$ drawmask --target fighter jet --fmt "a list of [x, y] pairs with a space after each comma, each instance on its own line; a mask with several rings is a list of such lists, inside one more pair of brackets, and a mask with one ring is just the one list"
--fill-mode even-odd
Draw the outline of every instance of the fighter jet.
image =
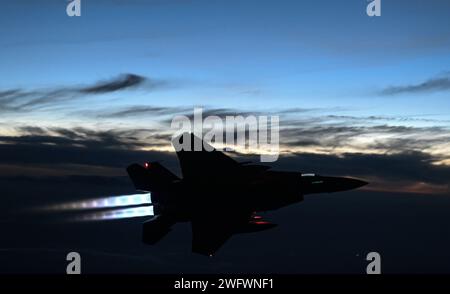
[[[269, 166], [237, 161], [192, 134], [186, 133], [174, 139], [181, 144], [186, 140], [190, 140], [191, 149], [176, 151], [183, 178], [179, 178], [158, 162], [147, 162], [143, 165], [133, 164], [128, 167], [127, 171], [137, 190], [150, 192], [155, 216], [143, 224], [143, 241], [148, 244], [155, 244], [168, 233], [173, 225], [179, 222], [190, 222], [192, 229], [192, 252], [212, 256], [233, 234], [256, 232], [273, 228], [277, 225], [264, 220], [256, 213], [275, 210], [304, 200], [304, 195], [315, 193], [329, 193], [349, 190], [365, 186], [367, 182], [351, 178], [322, 176], [309, 173], [271, 170]], [[195, 143], [202, 148], [198, 151], [194, 151]]]

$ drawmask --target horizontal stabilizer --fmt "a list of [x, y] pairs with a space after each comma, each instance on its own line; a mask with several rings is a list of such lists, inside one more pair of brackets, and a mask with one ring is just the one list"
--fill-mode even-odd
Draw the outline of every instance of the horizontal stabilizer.
[[175, 222], [171, 219], [163, 215], [159, 215], [143, 223], [143, 242], [151, 245], [155, 244], [171, 231], [171, 227]]

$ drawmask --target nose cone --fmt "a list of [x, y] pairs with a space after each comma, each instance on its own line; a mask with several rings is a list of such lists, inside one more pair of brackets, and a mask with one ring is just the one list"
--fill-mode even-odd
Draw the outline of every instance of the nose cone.
[[349, 188], [350, 189], [354, 189], [362, 187], [368, 184], [368, 182], [362, 180], [350, 178], [345, 178], [346, 184]]
[[345, 191], [354, 189], [359, 188], [368, 184], [367, 182], [360, 180], [352, 178], [338, 177], [329, 177], [315, 176], [313, 177], [305, 177], [302, 179], [302, 183], [304, 194], [315, 193], [330, 193], [334, 192]]
[[326, 187], [329, 192], [334, 192], [350, 190], [359, 188], [368, 184], [367, 182], [360, 180], [352, 178], [328, 177], [324, 182], [326, 183]]

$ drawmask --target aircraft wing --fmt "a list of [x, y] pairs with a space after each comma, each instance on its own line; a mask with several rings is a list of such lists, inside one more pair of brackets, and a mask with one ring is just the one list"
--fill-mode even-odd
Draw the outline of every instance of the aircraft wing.
[[245, 225], [248, 221], [252, 213], [243, 213], [237, 214], [233, 212], [226, 217], [219, 215], [211, 216], [213, 215], [197, 217], [191, 221], [192, 231], [192, 251], [201, 254], [211, 256], [234, 234], [239, 227]]
[[155, 244], [171, 231], [171, 226], [176, 222], [171, 219], [163, 215], [158, 215], [153, 218], [143, 223], [143, 241], [148, 244]]
[[[174, 139], [173, 143], [176, 150], [183, 176], [183, 180], [193, 189], [188, 190], [189, 196], [197, 205], [196, 209], [191, 220], [192, 232], [192, 251], [198, 253], [211, 256], [235, 233], [247, 226], [253, 212], [246, 209], [245, 201], [242, 205], [235, 206], [236, 197], [240, 197], [241, 193], [234, 193], [235, 189], [242, 189], [247, 181], [248, 175], [262, 172], [268, 168], [254, 168], [240, 164], [229, 156], [215, 149], [193, 134], [185, 133]], [[183, 144], [188, 150], [177, 150], [176, 144]], [[195, 145], [202, 147], [196, 149]]]

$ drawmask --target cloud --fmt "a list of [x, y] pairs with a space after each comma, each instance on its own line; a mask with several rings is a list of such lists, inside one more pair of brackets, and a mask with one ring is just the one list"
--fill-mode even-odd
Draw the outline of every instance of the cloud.
[[152, 79], [133, 74], [123, 74], [109, 80], [102, 81], [86, 86], [72, 86], [60, 87], [49, 89], [26, 90], [22, 89], [13, 89], [0, 91], [0, 111], [7, 112], [29, 111], [64, 105], [66, 103], [72, 102], [77, 99], [82, 99], [92, 95], [98, 95], [121, 91], [134, 89], [142, 86], [145, 90], [150, 91], [161, 88], [167, 87], [171, 84], [168, 81]]
[[[323, 115], [317, 116], [300, 116], [282, 119], [280, 125], [280, 143], [288, 149], [294, 152], [300, 147], [303, 151], [343, 153], [348, 151], [368, 153], [377, 153], [384, 152], [388, 153], [410, 151], [421, 151], [429, 149], [441, 150], [442, 154], [447, 152], [450, 139], [450, 130], [447, 121], [432, 120], [410, 117], [388, 117], [370, 116], [366, 117]], [[425, 123], [423, 126], [413, 126], [401, 125], [405, 122]], [[431, 122], [434, 126], [427, 126]]]
[[450, 184], [450, 166], [437, 165], [431, 164], [434, 159], [430, 154], [417, 151], [403, 151], [403, 152], [392, 154], [374, 154], [348, 153], [338, 156], [330, 154], [312, 154], [304, 153], [283, 157], [275, 164], [279, 167], [290, 169], [294, 167], [305, 172], [316, 172], [321, 174], [340, 175], [351, 175], [360, 177], [379, 178], [387, 182], [395, 183], [397, 181], [422, 182], [433, 184], [446, 185]]
[[[76, 146], [84, 148], [89, 148], [102, 147], [112, 149], [136, 149], [142, 147], [150, 147], [148, 143], [142, 140], [146, 137], [154, 139], [153, 135], [157, 135], [159, 138], [163, 138], [157, 130], [149, 129], [125, 129], [97, 130], [79, 127], [71, 128], [59, 128], [57, 127], [45, 128], [25, 126], [17, 128], [18, 132], [22, 134], [21, 136], [0, 136], [0, 142], [7, 144], [31, 145]], [[161, 144], [160, 141], [152, 140], [151, 144], [157, 146]]]
[[382, 90], [379, 94], [386, 96], [390, 96], [404, 94], [426, 93], [442, 91], [446, 91], [450, 90], [450, 77], [446, 76], [442, 76], [444, 77], [439, 77], [433, 78], [418, 84], [407, 85], [401, 86], [394, 86], [388, 87]]
[[[126, 74], [111, 80], [105, 81], [100, 82], [94, 85], [79, 89], [80, 93], [84, 93], [99, 94], [113, 92], [130, 88], [135, 87], [142, 84], [146, 79], [141, 76], [133, 74]], [[158, 82], [153, 85], [158, 86]]]
[[[344, 153], [349, 151], [371, 153], [388, 152], [421, 151], [431, 148], [436, 150], [441, 149], [443, 154], [449, 149], [447, 145], [450, 141], [450, 129], [444, 121], [441, 126], [436, 125], [438, 121], [424, 119], [424, 123], [432, 123], [436, 126], [413, 126], [398, 125], [404, 122], [404, 118], [370, 116], [362, 117], [339, 115], [307, 115], [307, 109], [302, 110], [301, 116], [293, 113], [299, 109], [285, 109], [253, 112], [229, 108], [211, 108], [205, 107], [202, 113], [204, 118], [212, 115], [220, 117], [224, 120], [226, 116], [246, 115], [264, 115], [268, 116], [280, 114], [280, 138], [281, 150], [296, 152], [300, 150], [306, 152], [322, 152]], [[18, 134], [38, 136], [51, 140], [54, 136], [58, 137], [62, 136], [76, 140], [83, 140], [84, 144], [95, 145], [100, 136], [104, 137], [100, 139], [108, 139], [112, 147], [121, 145], [125, 148], [129, 148], [129, 143], [135, 144], [133, 148], [145, 148], [151, 146], [169, 146], [171, 131], [170, 124], [174, 115], [184, 115], [193, 120], [192, 108], [180, 106], [171, 107], [165, 106], [138, 105], [108, 110], [85, 111], [82, 115], [97, 118], [116, 118], [148, 116], [155, 123], [156, 129], [143, 128], [139, 129], [135, 128], [97, 131], [87, 128], [73, 128], [65, 129], [49, 128], [45, 130], [30, 126], [17, 128]], [[422, 122], [421, 118], [405, 118], [409, 121]], [[31, 139], [24, 136], [22, 140]], [[119, 137], [122, 141], [116, 141]]]
[[224, 120], [228, 116], [248, 116], [250, 115], [255, 116], [264, 115], [268, 116], [271, 115], [292, 114], [300, 112], [306, 112], [307, 109], [301, 110], [297, 108], [293, 109], [283, 109], [279, 111], [269, 111], [265, 112], [259, 111], [248, 111], [231, 108], [214, 108], [203, 106], [194, 106], [190, 107], [184, 106], [178, 106], [174, 107], [164, 106], [140, 105], [133, 106], [128, 106], [116, 109], [112, 111], [108, 110], [102, 110], [91, 112], [84, 112], [84, 114], [101, 118], [120, 118], [134, 116], [139, 116], [148, 115], [161, 120], [161, 122], [169, 125], [175, 115], [183, 115], [192, 120], [194, 117], [194, 108], [202, 108], [202, 117], [205, 118], [209, 116], [217, 116]]
[[[122, 177], [126, 175], [124, 171], [125, 167], [134, 162], [155, 161], [161, 161], [170, 169], [180, 175], [178, 163], [174, 152], [158, 151], [144, 151], [141, 147], [162, 147], [170, 145], [170, 136], [157, 130], [120, 130], [98, 131], [83, 128], [65, 129], [59, 128], [45, 129], [33, 127], [23, 127], [23, 136], [0, 136], [0, 163], [0, 175], [8, 175], [8, 171], [15, 170], [15, 175], [32, 176], [109, 176], [117, 177], [117, 171]], [[341, 176], [354, 176], [378, 182], [378, 187], [415, 187], [422, 184], [439, 186], [439, 191], [450, 184], [450, 166], [433, 164], [438, 158], [422, 151], [408, 150], [402, 146], [405, 142], [393, 140], [391, 148], [398, 148], [395, 153], [364, 154], [358, 152], [338, 154], [317, 154], [306, 152], [297, 152], [289, 154], [282, 154], [277, 162], [273, 164], [274, 168]], [[328, 136], [333, 133], [340, 132], [346, 134], [356, 130], [336, 129], [323, 129], [321, 136]], [[258, 157], [254, 155], [235, 154], [238, 160], [254, 159], [257, 163]], [[316, 140], [301, 139], [297, 144], [310, 145], [321, 144]], [[401, 130], [410, 133], [410, 129], [392, 129], [380, 125], [379, 130], [384, 129], [388, 132]], [[336, 136], [345, 141], [345, 135]], [[147, 138], [143, 138], [143, 133], [147, 134]]]
[[120, 118], [134, 116], [138, 116], [147, 115], [154, 116], [173, 115], [182, 113], [186, 113], [193, 110], [192, 108], [186, 107], [166, 107], [138, 105], [136, 106], [124, 107], [120, 109], [113, 111], [108, 111], [101, 113], [97, 113], [96, 116], [102, 118]]
[[[341, 176], [348, 176], [363, 179], [370, 182], [366, 189], [378, 191], [403, 192], [408, 193], [450, 194], [450, 166], [432, 164], [434, 158], [429, 154], [423, 152], [409, 151], [404, 151], [393, 154], [375, 154], [347, 153], [339, 155], [331, 154], [297, 153], [281, 155], [277, 161], [272, 164], [274, 170], [287, 170], [305, 173], [315, 173], [320, 175]], [[258, 161], [258, 156], [247, 156], [246, 160]]]
[[[24, 127], [23, 136], [0, 136], [0, 160], [1, 164], [34, 165], [70, 164], [113, 167], [125, 167], [132, 162], [143, 162], [153, 155], [151, 151], [141, 151], [143, 147], [150, 148], [170, 144], [170, 137], [151, 129], [119, 130], [112, 130], [100, 131], [84, 128], [71, 128], [73, 129]], [[159, 158], [167, 159], [167, 156], [159, 156]]]
[[[437, 125], [438, 121], [413, 117], [359, 116], [327, 114], [331, 109], [312, 109], [294, 108], [251, 111], [244, 109], [203, 107], [203, 117], [213, 115], [221, 117], [241, 115], [280, 115], [280, 142], [281, 158], [275, 165], [283, 162], [284, 158], [294, 159], [291, 167], [297, 166], [297, 158], [311, 158], [310, 170], [305, 162], [298, 161], [298, 166], [303, 171], [319, 171], [328, 174], [337, 174], [363, 177], [387, 184], [397, 181], [410, 188], [423, 182], [429, 185], [447, 185], [442, 175], [449, 171], [445, 165], [437, 165], [449, 162], [450, 133], [447, 124]], [[148, 116], [153, 120], [155, 128], [135, 128], [125, 125], [116, 128], [102, 129], [87, 127], [38, 127], [34, 125], [23, 125], [13, 130], [14, 137], [6, 134], [0, 137], [0, 162], [5, 165], [16, 166], [16, 175], [21, 170], [26, 174], [32, 171], [27, 167], [34, 167], [37, 174], [82, 174], [103, 173], [98, 167], [108, 168], [113, 174], [123, 170], [129, 163], [163, 159], [174, 170], [179, 169], [175, 156], [170, 152], [171, 130], [168, 124], [172, 116], [181, 114], [192, 118], [193, 108], [184, 106], [135, 105], [110, 109], [93, 110], [84, 114], [93, 118], [115, 118]], [[358, 164], [375, 166], [377, 161], [382, 162], [389, 171], [385, 172], [381, 169], [362, 169]], [[416, 163], [410, 165], [411, 171], [406, 168], [402, 171], [395, 162], [405, 162], [409, 161]], [[425, 123], [423, 127], [402, 125], [405, 120]], [[9, 98], [16, 91], [0, 92], [0, 97]], [[105, 82], [94, 84], [96, 88], [105, 87]], [[431, 177], [418, 177], [424, 172]], [[322, 166], [328, 166], [327, 170], [321, 170]], [[405, 175], [397, 178], [396, 173]], [[235, 154], [238, 158], [244, 155]], [[428, 127], [429, 122], [434, 126]]]

